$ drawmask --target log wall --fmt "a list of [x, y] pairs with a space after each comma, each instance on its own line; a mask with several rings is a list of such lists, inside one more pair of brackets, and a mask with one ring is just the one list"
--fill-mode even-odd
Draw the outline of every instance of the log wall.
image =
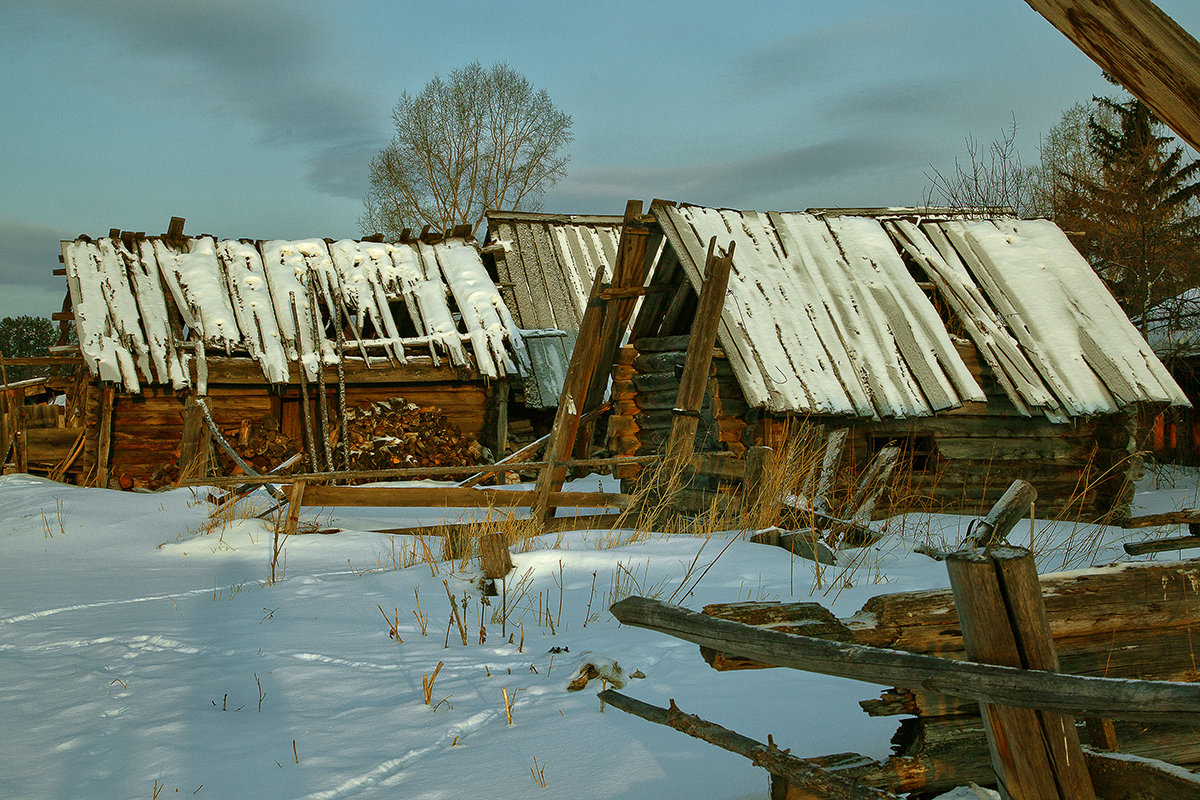
[[[986, 403], [974, 403], [930, 417], [905, 420], [873, 420], [811, 416], [802, 421], [831, 430], [845, 426], [850, 430], [842, 460], [841, 485], [846, 486], [884, 444], [893, 440], [905, 447], [905, 455], [888, 490], [876, 508], [879, 515], [910, 511], [981, 512], [997, 501], [1011, 482], [1019, 477], [1038, 486], [1038, 516], [1062, 515], [1084, 519], [1125, 515], [1143, 465], [1135, 447], [1136, 421], [1133, 413], [1092, 417], [1054, 424], [1043, 416], [1024, 416], [1012, 405], [977, 356], [974, 345], [963, 344], [960, 353], [989, 396]], [[618, 455], [646, 455], [657, 451], [669, 430], [687, 336], [640, 339], [620, 351], [613, 375], [614, 412], [609, 425], [609, 450]], [[779, 447], [798, 420], [786, 415], [772, 415], [748, 406], [727, 361], [719, 351], [712, 368], [696, 444], [697, 452], [728, 450], [740, 457], [748, 446], [762, 444]], [[637, 468], [629, 468], [620, 477], [633, 479]]]
[[[188, 393], [176, 392], [164, 387], [146, 386], [141, 394], [115, 393], [111, 417], [109, 463], [111, 485], [153, 486], [161, 484], [179, 463], [184, 423], [184, 409]], [[347, 408], [400, 396], [424, 408], [439, 408], [451, 424], [487, 446], [494, 446], [498, 424], [497, 413], [502, 397], [499, 382], [460, 378], [457, 371], [396, 368], [371, 370], [366, 376], [347, 374], [346, 399]], [[304, 423], [299, 384], [292, 383], [280, 388], [250, 379], [254, 376], [240, 364], [218, 364], [210, 367], [206, 402], [218, 427], [231, 441], [245, 424], [253, 424], [268, 416], [278, 420], [281, 432], [301, 442]], [[83, 406], [88, 435], [74, 472], [82, 476], [95, 475], [100, 459], [104, 388], [98, 383], [90, 380]], [[340, 415], [336, 373], [327, 376], [326, 393], [331, 426]], [[310, 383], [308, 388], [314, 425], [319, 418], [317, 385]]]

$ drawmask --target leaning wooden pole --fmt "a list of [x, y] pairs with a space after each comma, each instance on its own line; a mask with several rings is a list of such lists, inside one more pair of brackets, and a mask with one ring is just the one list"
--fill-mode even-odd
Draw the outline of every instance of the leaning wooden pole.
[[[556, 508], [549, 503], [549, 495], [560, 490], [568, 469], [560, 464], [569, 459], [577, 439], [583, 414], [588, 411], [587, 400], [594, 381], [611, 368], [611, 356], [605, 361], [604, 354], [610, 351], [610, 339], [624, 334], [623, 326], [612, 323], [602, 272], [598, 269], [568, 368], [545, 455], [546, 466], [539, 475], [537, 490], [541, 498], [534, 515], [544, 520], [554, 517]], [[644, 262], [644, 249], [633, 248], [628, 243], [631, 238], [642, 234], [634, 232], [632, 224], [640, 221], [642, 207], [640, 201], [628, 201], [617, 263], [614, 267], [614, 291], [641, 291], [640, 267]], [[625, 257], [638, 261], [633, 268], [625, 263]]]
[[676, 488], [683, 466], [692, 455], [705, 391], [711, 366], [713, 350], [726, 294], [735, 245], [731, 240], [725, 254], [719, 257], [715, 255], [718, 240], [715, 236], [710, 240], [705, 266], [705, 270], [674, 409], [665, 455], [666, 466], [672, 476], [672, 488]]
[[724, 749], [746, 757], [756, 765], [765, 768], [774, 776], [784, 778], [792, 789], [812, 792], [807, 796], [824, 798], [828, 800], [887, 800], [897, 795], [860, 785], [777, 747], [773, 742], [765, 744], [692, 714], [682, 712], [671, 699], [666, 709], [643, 702], [613, 690], [606, 690], [597, 694], [603, 703], [652, 722], [670, 727]]

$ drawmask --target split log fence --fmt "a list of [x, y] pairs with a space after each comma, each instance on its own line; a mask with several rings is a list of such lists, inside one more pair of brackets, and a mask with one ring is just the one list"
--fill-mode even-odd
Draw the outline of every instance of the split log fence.
[[[890, 797], [889, 792], [936, 791], [972, 780], [999, 784], [1002, 796], [1013, 800], [1085, 798], [1192, 798], [1200, 796], [1200, 776], [1151, 758], [1099, 752], [1117, 747], [1118, 736], [1111, 720], [1129, 720], [1139, 727], [1173, 725], [1190, 731], [1200, 718], [1200, 688], [1195, 671], [1169, 672], [1166, 680], [1136, 680], [1124, 676], [1152, 674], [1150, 662], [1174, 649], [1174, 661], [1188, 661], [1190, 649], [1178, 637], [1190, 639], [1197, 569], [1181, 564], [1130, 565], [1038, 579], [1029, 551], [1001, 544], [967, 547], [946, 557], [952, 590], [893, 596], [904, 610], [867, 606], [873, 612], [845, 625], [816, 604], [739, 603], [707, 608], [702, 614], [641, 597], [627, 598], [610, 609], [618, 620], [698, 643], [705, 658], [719, 668], [789, 667], [900, 687], [902, 713], [937, 716], [938, 708], [955, 707], [955, 726], [969, 730], [970, 704], [979, 704], [989, 754], [981, 767], [950, 747], [936, 759], [893, 758], [888, 765], [850, 754], [803, 760], [680, 711], [651, 707], [610, 690], [601, 694], [604, 702], [746, 755], [772, 773], [772, 798]], [[992, 528], [977, 527], [980, 541], [1001, 542], [1037, 494], [1017, 485], [988, 517]], [[1106, 660], [1098, 674], [1071, 674], [1084, 661]], [[1084, 718], [1091, 747], [1081, 745], [1074, 718]], [[1055, 643], [1076, 639], [1061, 665]]]

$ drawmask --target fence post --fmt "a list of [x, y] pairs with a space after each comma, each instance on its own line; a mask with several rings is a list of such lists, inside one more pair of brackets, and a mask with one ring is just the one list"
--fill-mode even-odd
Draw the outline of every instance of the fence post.
[[[1006, 547], [968, 548], [949, 555], [946, 562], [968, 658], [974, 661], [1020, 668], [1057, 671], [1059, 666], [1032, 555], [1027, 549]], [[981, 703], [981, 712], [1001, 795], [1012, 800], [1095, 800], [1095, 796], [1073, 719], [1069, 714]]]

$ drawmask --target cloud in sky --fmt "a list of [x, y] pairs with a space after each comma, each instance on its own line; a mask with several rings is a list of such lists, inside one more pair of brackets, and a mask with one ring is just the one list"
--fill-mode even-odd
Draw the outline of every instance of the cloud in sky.
[[46, 316], [59, 309], [66, 291], [65, 277], [52, 275], [58, 265], [57, 256], [61, 251], [59, 242], [65, 239], [73, 239], [77, 233], [40, 225], [36, 225], [8, 218], [0, 218], [0, 278], [0, 317], [28, 314]]
[[574, 169], [547, 197], [546, 207], [569, 213], [620, 213], [627, 199], [660, 197], [677, 201], [766, 210], [796, 210], [807, 206], [884, 205], [907, 201], [903, 198], [856, 195], [857, 187], [875, 182], [872, 176], [894, 165], [902, 154], [911, 158], [912, 147], [893, 136], [858, 134], [837, 139], [719, 163], [637, 168], [601, 166]]
[[126, 57], [113, 89], [128, 93], [117, 99], [198, 109], [201, 113], [230, 116], [250, 122], [259, 132], [259, 144], [269, 149], [299, 148], [307, 152], [305, 180], [319, 190], [338, 197], [361, 199], [370, 159], [388, 140], [388, 120], [376, 97], [352, 84], [340, 64], [337, 41], [308, 3], [267, 0], [250, 3], [221, 0], [191, 0], [187, 3], [165, 3], [158, 0], [122, 0], [118, 3], [89, 0], [60, 0], [43, 4], [94, 30], [94, 46], [121, 50]]

